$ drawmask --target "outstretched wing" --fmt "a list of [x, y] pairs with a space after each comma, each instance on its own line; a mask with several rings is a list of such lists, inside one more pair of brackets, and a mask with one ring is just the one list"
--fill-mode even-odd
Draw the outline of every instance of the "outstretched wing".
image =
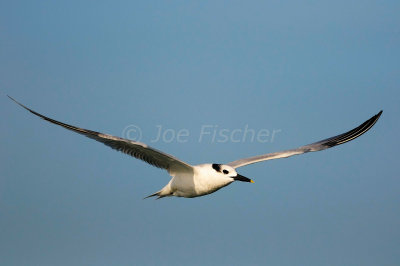
[[377, 121], [383, 112], [381, 110], [380, 112], [363, 123], [359, 126], [345, 133], [329, 138], [310, 144], [294, 149], [287, 150], [273, 153], [270, 153], [252, 157], [240, 159], [227, 164], [234, 168], [236, 168], [255, 163], [263, 161], [275, 159], [284, 158], [309, 152], [319, 151], [339, 145], [345, 143], [354, 139], [360, 136], [369, 130]]
[[150, 147], [144, 143], [132, 141], [127, 139], [121, 138], [106, 134], [69, 125], [55, 120], [38, 113], [20, 103], [8, 95], [9, 98], [22, 107], [35, 115], [47, 121], [65, 128], [100, 142], [116, 150], [124, 153], [146, 162], [156, 167], [165, 169], [170, 172], [192, 171], [192, 166], [170, 155]]

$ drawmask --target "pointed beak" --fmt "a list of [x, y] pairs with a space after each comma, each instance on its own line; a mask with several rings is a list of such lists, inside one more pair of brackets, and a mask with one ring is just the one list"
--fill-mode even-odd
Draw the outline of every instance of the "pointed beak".
[[248, 178], [241, 175], [237, 174], [237, 176], [232, 178], [236, 181], [249, 182], [254, 183], [254, 181]]

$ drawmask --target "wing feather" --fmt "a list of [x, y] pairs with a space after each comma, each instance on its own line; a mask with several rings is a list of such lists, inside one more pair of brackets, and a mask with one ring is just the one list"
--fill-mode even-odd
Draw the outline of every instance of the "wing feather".
[[25, 106], [9, 96], [8, 97], [19, 105], [33, 114], [49, 122], [60, 126], [100, 142], [116, 150], [141, 160], [149, 164], [159, 168], [165, 169], [169, 172], [192, 171], [192, 166], [178, 159], [171, 155], [164, 153], [145, 144], [140, 142], [137, 142], [122, 138], [86, 129], [81, 128], [66, 124], [45, 116]]
[[255, 163], [263, 161], [282, 158], [286, 158], [292, 156], [306, 153], [311, 152], [319, 151], [346, 143], [360, 136], [366, 132], [373, 127], [380, 117], [383, 111], [381, 111], [357, 127], [345, 133], [329, 138], [310, 144], [294, 149], [287, 150], [278, 152], [265, 154], [247, 158], [240, 159], [227, 164], [234, 168], [236, 168]]

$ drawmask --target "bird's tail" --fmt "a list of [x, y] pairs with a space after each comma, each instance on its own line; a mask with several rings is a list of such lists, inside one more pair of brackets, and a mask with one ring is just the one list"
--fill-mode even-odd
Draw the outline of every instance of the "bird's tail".
[[142, 198], [145, 199], [156, 196], [158, 197], [155, 199], [159, 199], [164, 197], [167, 195], [161, 195], [161, 191], [159, 191], [155, 193], [145, 197], [146, 198]]
[[170, 183], [168, 183], [164, 188], [159, 191], [144, 198], [145, 199], [156, 196], [158, 196], [157, 199], [164, 198], [162, 197], [172, 196], [172, 193]]

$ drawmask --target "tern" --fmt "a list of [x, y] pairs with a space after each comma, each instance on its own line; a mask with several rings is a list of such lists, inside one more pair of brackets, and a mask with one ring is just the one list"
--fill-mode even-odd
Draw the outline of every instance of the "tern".
[[33, 114], [49, 122], [60, 126], [100, 142], [116, 150], [134, 157], [156, 167], [167, 170], [172, 177], [168, 184], [155, 193], [144, 198], [157, 196], [157, 199], [172, 196], [190, 198], [202, 196], [212, 193], [236, 181], [249, 182], [254, 183], [252, 180], [237, 173], [236, 169], [248, 165], [268, 160], [283, 158], [306, 153], [324, 150], [350, 141], [360, 136], [372, 128], [382, 114], [382, 110], [378, 113], [357, 127], [345, 133], [313, 143], [296, 148], [237, 160], [224, 164], [214, 163], [202, 164], [193, 166], [173, 156], [153, 148], [143, 143], [130, 140], [66, 124], [45, 116], [29, 108], [9, 96], [8, 97], [19, 105]]

